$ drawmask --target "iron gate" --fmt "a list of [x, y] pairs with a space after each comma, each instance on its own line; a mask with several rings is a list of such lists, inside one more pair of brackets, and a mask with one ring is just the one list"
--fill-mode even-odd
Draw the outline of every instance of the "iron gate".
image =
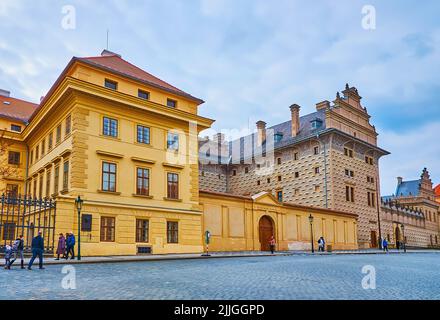
[[51, 199], [40, 199], [24, 196], [15, 197], [3, 194], [1, 197], [0, 208], [0, 249], [3, 253], [6, 245], [11, 243], [22, 234], [24, 238], [24, 250], [29, 253], [31, 246], [32, 238], [38, 234], [38, 230], [42, 232], [45, 246], [45, 252], [50, 253], [54, 253], [55, 234], [56, 202]]

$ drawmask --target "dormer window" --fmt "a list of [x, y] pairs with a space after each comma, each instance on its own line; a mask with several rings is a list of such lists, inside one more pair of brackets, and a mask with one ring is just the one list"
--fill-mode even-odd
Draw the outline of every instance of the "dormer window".
[[11, 127], [11, 131], [17, 132], [21, 132], [22, 131], [22, 127], [21, 126], [12, 124]]
[[311, 121], [311, 125], [312, 129], [317, 129], [321, 127], [322, 127], [323, 122], [322, 120], [317, 118], [318, 119], [315, 119]]
[[177, 106], [177, 101], [171, 99], [167, 99], [167, 106], [171, 108], [176, 108]]
[[283, 137], [283, 134], [281, 133], [276, 133], [274, 136], [275, 143], [277, 143], [281, 141]]
[[105, 87], [110, 89], [113, 90], [117, 90], [117, 82], [109, 80], [110, 79], [105, 79]]

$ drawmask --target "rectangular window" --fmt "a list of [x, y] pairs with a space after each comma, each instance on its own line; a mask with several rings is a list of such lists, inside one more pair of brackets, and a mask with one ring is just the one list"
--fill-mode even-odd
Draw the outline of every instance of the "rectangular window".
[[110, 89], [113, 90], [117, 90], [117, 82], [107, 79], [105, 79], [105, 87]]
[[17, 198], [18, 196], [19, 186], [15, 184], [7, 184], [6, 189], [6, 193], [7, 197], [12, 198]]
[[177, 101], [171, 99], [167, 99], [167, 106], [171, 108], [176, 108], [177, 104]]
[[167, 221], [167, 242], [170, 243], [178, 243], [178, 222]]
[[367, 199], [368, 197], [367, 201], [368, 205], [369, 206], [374, 208], [375, 206], [376, 201], [375, 200], [375, 193], [373, 192], [367, 192]]
[[319, 174], [320, 172], [320, 168], [319, 167], [315, 167], [314, 172], [315, 174]]
[[138, 97], [145, 100], [149, 100], [150, 94], [150, 93], [139, 89], [138, 92]]
[[299, 154], [300, 153], [296, 152], [294, 154], [294, 159], [295, 161], [299, 159]]
[[352, 149], [344, 148], [344, 155], [349, 157], [352, 158], [353, 158], [353, 151]]
[[299, 172], [295, 172], [295, 178], [299, 178]]
[[281, 182], [282, 180], [282, 176], [278, 176], [278, 181]]
[[51, 171], [49, 168], [46, 173], [46, 198], [50, 198], [50, 189], [51, 175]]
[[101, 217], [101, 223], [100, 238], [101, 242], [114, 242], [115, 240], [115, 218], [113, 217]]
[[9, 151], [8, 158], [8, 164], [13, 165], [19, 165], [20, 163], [20, 152]]
[[247, 167], [245, 167], [245, 174], [248, 174], [249, 170], [249, 168]]
[[167, 149], [172, 150], [178, 150], [179, 148], [179, 135], [175, 133], [168, 132], [167, 137]]
[[146, 144], [150, 144], [150, 129], [151, 128], [139, 125], [137, 127], [137, 142], [139, 143]]
[[39, 181], [39, 198], [42, 199], [43, 197], [43, 192], [44, 178], [43, 174], [40, 174]]
[[22, 131], [22, 127], [17, 125], [12, 124], [11, 127], [11, 131], [17, 132], [21, 132]]
[[136, 242], [139, 243], [148, 243], [149, 241], [149, 220], [137, 219], [136, 222]]
[[141, 168], [137, 168], [137, 183], [136, 194], [139, 195], [148, 196], [149, 194], [149, 169]]
[[33, 181], [33, 197], [36, 198], [37, 196], [37, 181], [35, 178]]
[[368, 164], [373, 165], [374, 163], [374, 161], [372, 157], [366, 156], [365, 157], [365, 162]]
[[38, 145], [35, 150], [35, 160], [37, 161], [39, 159], [40, 153], [39, 154], [40, 150]]
[[4, 223], [3, 230], [3, 240], [8, 241], [16, 240], [15, 239], [16, 223]]
[[282, 164], [282, 159], [281, 158], [277, 158], [277, 164], [280, 165]]
[[314, 155], [318, 155], [319, 153], [319, 148], [320, 147], [316, 146], [314, 148]]
[[283, 193], [282, 191], [278, 191], [277, 194], [277, 198], [279, 202], [283, 202]]
[[236, 176], [237, 175], [237, 171], [235, 170], [232, 171], [232, 176]]
[[45, 153], [46, 146], [46, 142], [44, 138], [41, 145], [41, 157], [43, 157]]
[[355, 202], [354, 197], [354, 187], [346, 186], [346, 201], [349, 202], [353, 202], [353, 203]]
[[259, 179], [257, 182], [258, 187], [259, 186], [260, 186], [261, 183]]
[[116, 181], [117, 165], [113, 163], [103, 162], [102, 165], [102, 191], [111, 192], [116, 192]]
[[54, 170], [54, 194], [57, 195], [59, 191], [59, 166], [56, 166]]
[[31, 150], [30, 155], [30, 164], [33, 164], [34, 159], [33, 154], [34, 154], [33, 150]]
[[167, 197], [170, 199], [178, 199], [179, 197], [179, 179], [178, 174], [172, 173], [168, 173], [167, 176]]
[[61, 141], [61, 124], [57, 126], [56, 131], [56, 144], [59, 144]]
[[67, 115], [65, 126], [65, 134], [66, 136], [70, 134], [71, 132], [71, 115], [69, 115], [68, 117]]
[[49, 151], [52, 150], [53, 144], [53, 132], [51, 132], [48, 137], [48, 149]]
[[65, 161], [63, 165], [63, 191], [67, 191], [68, 190], [69, 178], [69, 161]]
[[113, 137], [118, 137], [118, 121], [115, 119], [104, 117], [103, 120], [103, 135]]

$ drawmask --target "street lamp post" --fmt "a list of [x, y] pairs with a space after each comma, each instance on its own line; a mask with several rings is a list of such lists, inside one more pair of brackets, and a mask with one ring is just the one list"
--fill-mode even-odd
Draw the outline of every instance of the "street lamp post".
[[81, 260], [81, 214], [82, 206], [84, 201], [78, 195], [78, 197], [75, 201], [75, 203], [78, 215], [78, 243], [77, 260]]
[[402, 233], [403, 239], [404, 252], [406, 253], [406, 243], [405, 232], [405, 228], [404, 224], [401, 224]]
[[314, 219], [312, 215], [310, 213], [309, 219], [311, 231], [311, 248], [313, 254], [314, 252], [314, 246], [313, 229], [313, 221]]

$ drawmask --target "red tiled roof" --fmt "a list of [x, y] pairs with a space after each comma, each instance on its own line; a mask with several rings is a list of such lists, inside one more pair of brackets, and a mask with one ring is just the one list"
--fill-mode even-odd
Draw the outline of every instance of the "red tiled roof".
[[435, 194], [440, 197], [440, 183], [438, 186], [434, 188]]
[[103, 68], [111, 72], [115, 72], [120, 75], [132, 78], [135, 80], [140, 81], [158, 88], [196, 101], [199, 103], [204, 103], [201, 99], [194, 97], [187, 93], [156, 77], [121, 58], [121, 56], [106, 50], [104, 50], [101, 56], [93, 57], [77, 58], [77, 60]]
[[36, 104], [22, 100], [10, 97], [0, 96], [0, 117], [5, 117], [14, 120], [20, 121], [26, 123], [34, 112], [40, 105]]

